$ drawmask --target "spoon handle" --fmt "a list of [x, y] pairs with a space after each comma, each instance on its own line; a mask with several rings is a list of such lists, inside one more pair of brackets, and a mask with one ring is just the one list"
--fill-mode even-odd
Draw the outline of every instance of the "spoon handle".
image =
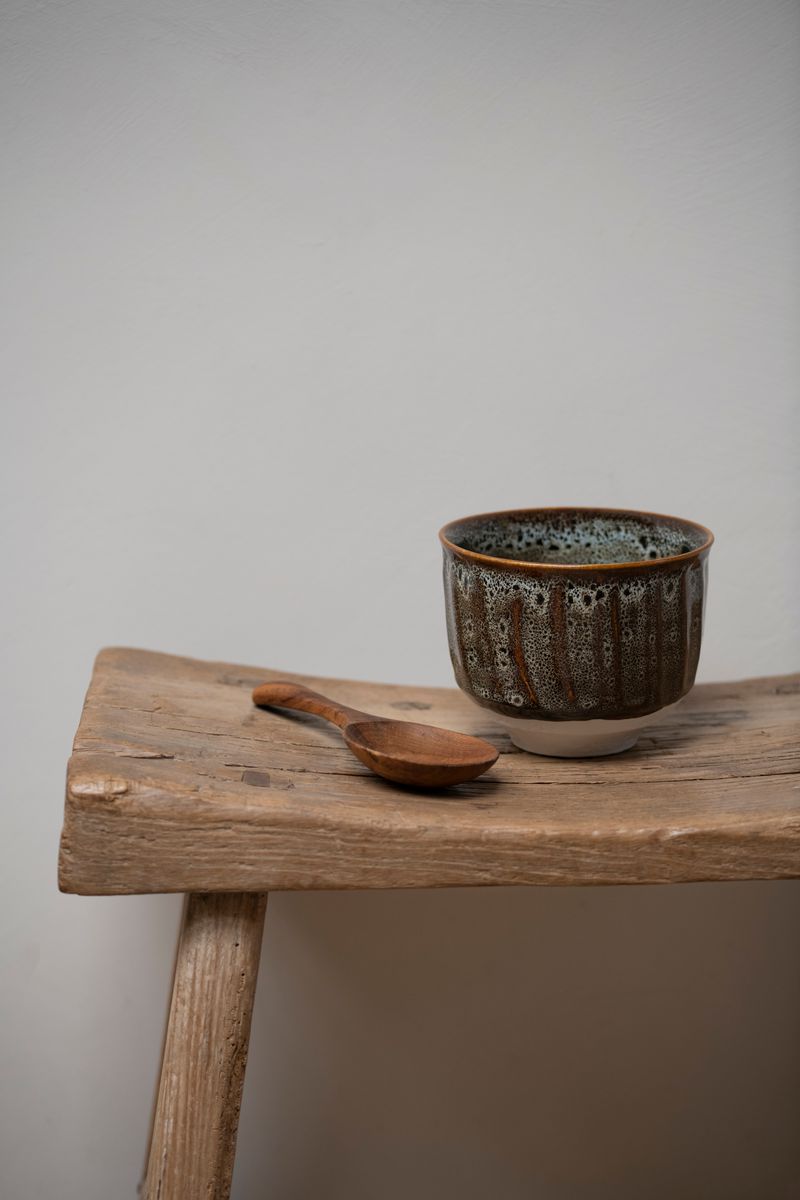
[[354, 720], [366, 718], [367, 714], [340, 704], [300, 684], [287, 681], [266, 682], [256, 687], [252, 694], [253, 703], [259, 706], [275, 706], [308, 712], [321, 716], [342, 728]]

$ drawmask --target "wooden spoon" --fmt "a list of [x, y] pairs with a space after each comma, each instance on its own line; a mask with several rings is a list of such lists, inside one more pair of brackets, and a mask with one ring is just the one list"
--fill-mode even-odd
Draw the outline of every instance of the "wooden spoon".
[[262, 684], [254, 689], [251, 697], [257, 706], [275, 706], [314, 713], [341, 727], [346, 744], [359, 760], [380, 776], [401, 784], [423, 787], [444, 787], [471, 780], [486, 771], [497, 759], [498, 751], [484, 740], [460, 733], [422, 724], [374, 716], [337, 703], [299, 684], [282, 681]]

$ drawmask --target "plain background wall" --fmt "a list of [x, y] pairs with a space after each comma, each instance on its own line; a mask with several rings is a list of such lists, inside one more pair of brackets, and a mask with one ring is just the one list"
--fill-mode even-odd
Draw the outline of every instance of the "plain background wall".
[[[541, 503], [609, 503], [682, 513], [716, 530], [701, 677], [732, 678], [798, 668], [798, 148], [800, 9], [791, 0], [563, 0], [290, 0], [79, 0], [63, 3], [5, 0], [2, 72], [5, 387], [3, 391], [3, 725], [0, 1189], [7, 1200], [100, 1200], [133, 1195], [143, 1153], [179, 910], [178, 897], [76, 899], [55, 891], [64, 766], [95, 651], [103, 644], [127, 644], [295, 670], [421, 683], [449, 683], [436, 530], [447, 518], [482, 509]], [[800, 884], [273, 897], [269, 910], [234, 1190], [236, 1200], [444, 1198], [770, 1200], [796, 1195], [800, 1159]]]

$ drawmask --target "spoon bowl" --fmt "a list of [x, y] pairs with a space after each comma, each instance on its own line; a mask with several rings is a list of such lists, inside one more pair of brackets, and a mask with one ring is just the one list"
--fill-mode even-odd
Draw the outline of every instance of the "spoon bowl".
[[471, 736], [423, 724], [374, 718], [350, 723], [342, 729], [346, 743], [359, 760], [376, 773], [389, 780], [408, 785], [433, 788], [450, 786], [473, 779], [491, 767], [498, 757], [498, 751], [487, 742]]

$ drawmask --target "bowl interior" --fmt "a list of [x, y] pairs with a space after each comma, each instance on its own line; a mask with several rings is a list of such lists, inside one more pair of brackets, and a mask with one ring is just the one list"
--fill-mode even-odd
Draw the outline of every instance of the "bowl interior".
[[565, 509], [537, 509], [472, 517], [452, 523], [443, 531], [448, 541], [461, 548], [495, 558], [534, 563], [591, 564], [631, 563], [670, 557], [700, 549], [709, 539], [708, 531], [692, 522], [655, 514], [599, 509]]

